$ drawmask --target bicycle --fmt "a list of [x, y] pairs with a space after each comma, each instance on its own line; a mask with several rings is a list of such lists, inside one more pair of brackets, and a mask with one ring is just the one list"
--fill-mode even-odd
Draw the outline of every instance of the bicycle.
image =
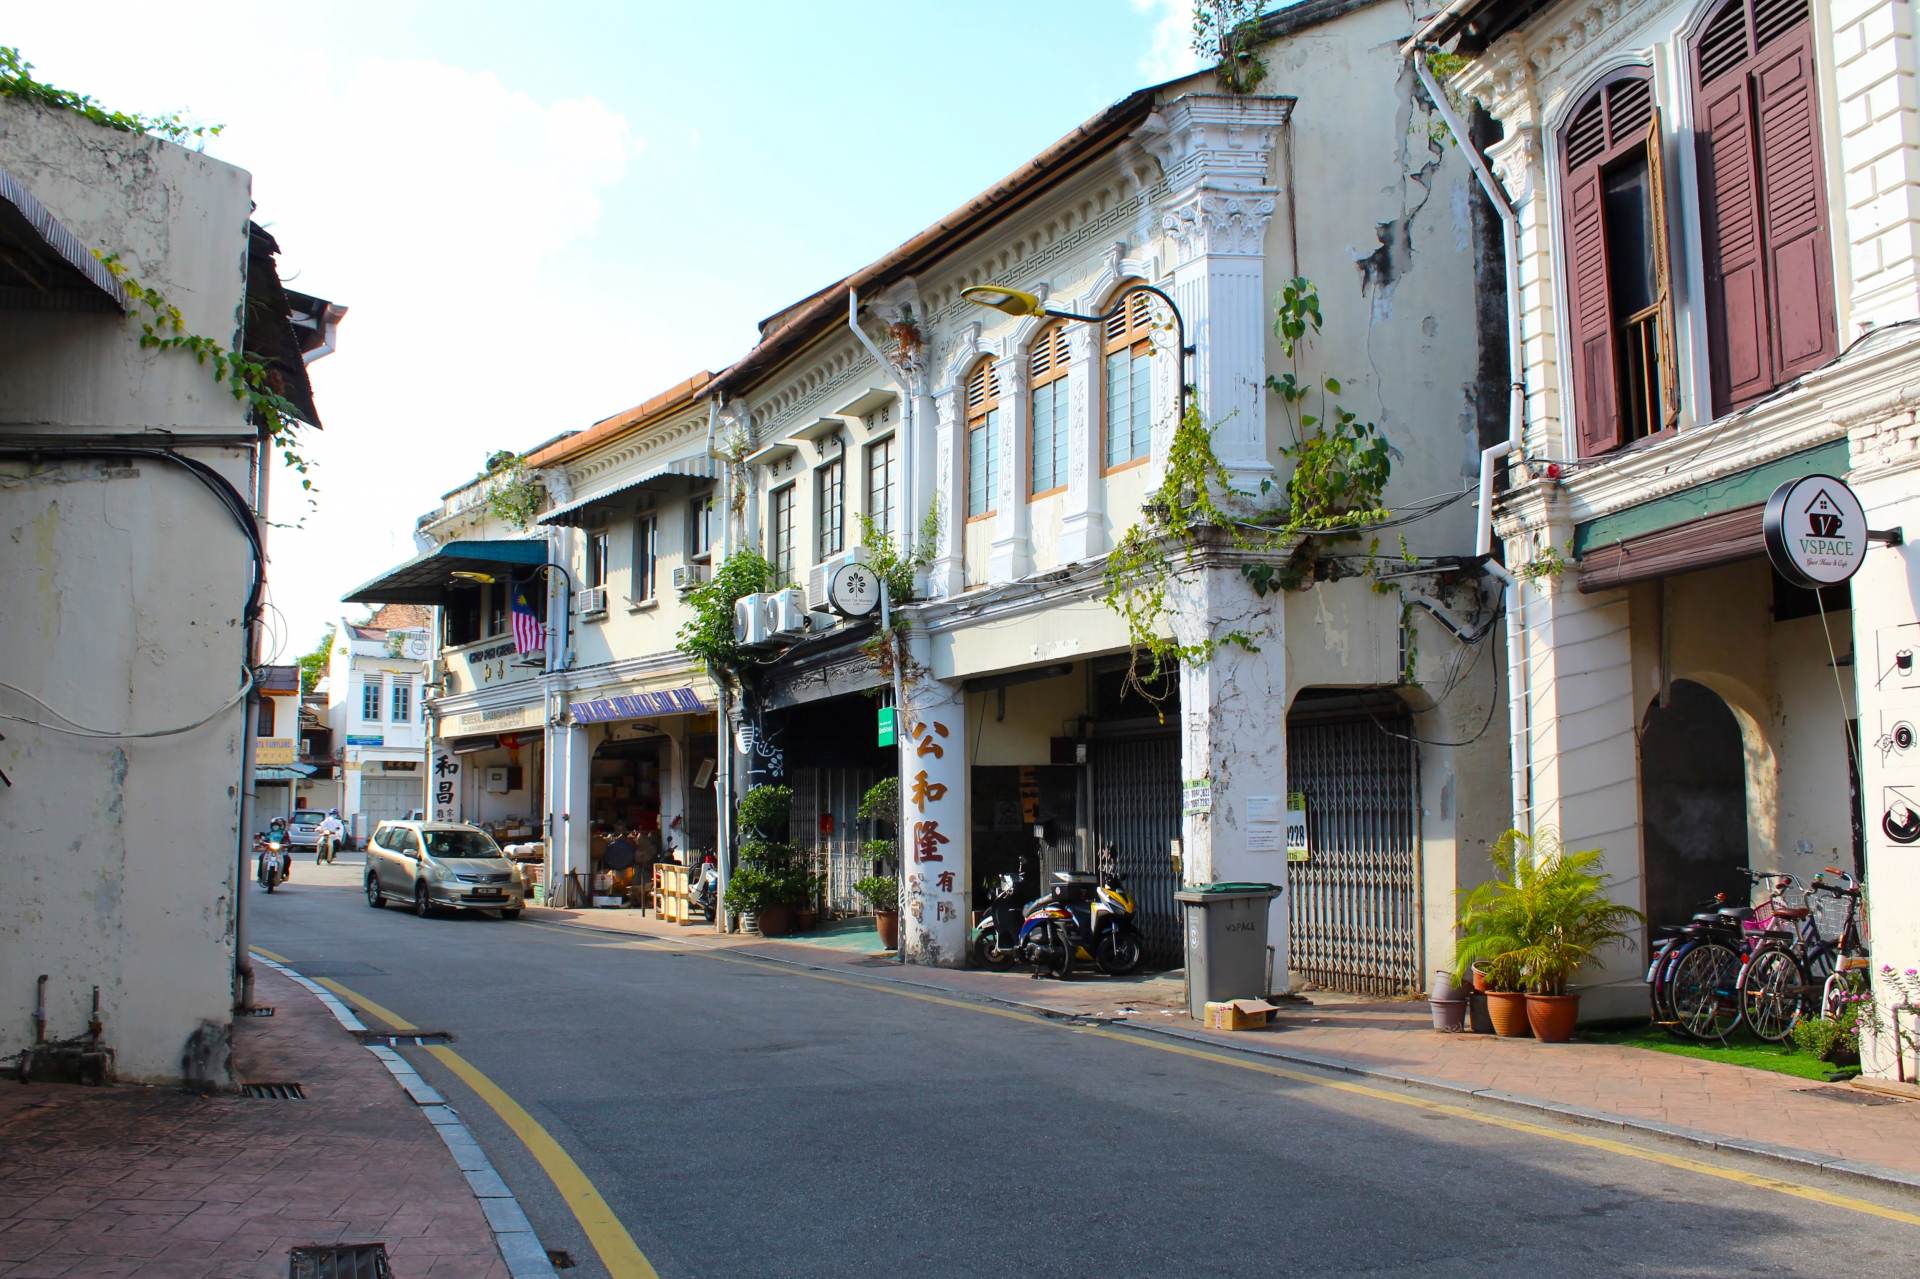
[[1773, 933], [1748, 957], [1739, 977], [1743, 1008], [1749, 1027], [1762, 1039], [1779, 1043], [1789, 1036], [1795, 1024], [1817, 1008], [1820, 1015], [1834, 1017], [1849, 991], [1841, 974], [1855, 967], [1851, 960], [1864, 958], [1864, 948], [1858, 926], [1859, 887], [1850, 873], [1828, 866], [1822, 872], [1839, 876], [1842, 882], [1837, 888], [1816, 875], [1802, 894], [1802, 907], [1778, 909], [1775, 916], [1797, 926]]
[[1663, 986], [1672, 1017], [1664, 1023], [1673, 1033], [1700, 1040], [1725, 1040], [1747, 1017], [1744, 980], [1751, 958], [1769, 936], [1776, 935], [1775, 920], [1786, 907], [1783, 892], [1794, 883], [1792, 876], [1776, 871], [1756, 871], [1739, 866], [1753, 888], [1768, 883], [1767, 895], [1758, 906], [1722, 906], [1712, 912], [1694, 915], [1681, 945], [1669, 948]]

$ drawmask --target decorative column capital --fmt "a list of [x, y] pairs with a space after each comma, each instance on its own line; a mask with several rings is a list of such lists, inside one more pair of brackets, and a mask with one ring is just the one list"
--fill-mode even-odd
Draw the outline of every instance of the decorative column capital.
[[1263, 257], [1265, 232], [1277, 206], [1273, 192], [1228, 193], [1204, 187], [1162, 215], [1162, 227], [1176, 248], [1176, 266], [1184, 266], [1205, 256], [1223, 255]]
[[1508, 136], [1488, 147], [1487, 152], [1494, 173], [1511, 201], [1517, 206], [1529, 201], [1535, 188], [1535, 172], [1541, 168], [1542, 153], [1539, 130], [1534, 125], [1510, 125]]
[[1280, 131], [1287, 124], [1294, 101], [1291, 97], [1247, 95], [1188, 94], [1155, 110], [1133, 136], [1158, 163], [1171, 191], [1180, 191], [1203, 184], [1231, 190], [1250, 190], [1269, 186], [1268, 172]]
[[536, 472], [536, 478], [540, 481], [555, 504], [564, 504], [572, 500], [573, 494], [571, 478], [565, 468], [561, 467], [542, 468]]

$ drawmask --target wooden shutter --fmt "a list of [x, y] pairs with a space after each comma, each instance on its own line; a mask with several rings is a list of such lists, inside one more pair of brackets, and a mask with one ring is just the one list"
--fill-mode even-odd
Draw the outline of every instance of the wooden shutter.
[[1754, 74], [1765, 259], [1772, 322], [1772, 353], [1776, 381], [1785, 381], [1825, 362], [1836, 352], [1836, 333], [1825, 185], [1815, 92], [1814, 59], [1810, 23], [1802, 22], [1796, 31], [1762, 53]]
[[1617, 404], [1614, 370], [1613, 321], [1604, 227], [1601, 176], [1598, 166], [1590, 165], [1573, 175], [1566, 195], [1568, 280], [1575, 401], [1573, 413], [1581, 457], [1599, 454], [1619, 446], [1622, 441]]
[[1661, 395], [1658, 429], [1672, 428], [1677, 424], [1680, 406], [1674, 336], [1675, 325], [1671, 283], [1672, 269], [1668, 230], [1661, 115], [1657, 107], [1652, 107], [1645, 143], [1648, 168], [1656, 301], [1659, 308], [1658, 327], [1658, 354]]

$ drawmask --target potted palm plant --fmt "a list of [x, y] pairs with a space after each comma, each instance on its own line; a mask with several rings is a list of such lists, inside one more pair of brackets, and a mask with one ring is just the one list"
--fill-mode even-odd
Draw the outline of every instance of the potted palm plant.
[[1639, 911], [1613, 900], [1607, 893], [1613, 883], [1601, 867], [1602, 854], [1599, 849], [1567, 851], [1552, 830], [1541, 830], [1531, 839], [1513, 830], [1501, 838], [1509, 859], [1520, 865], [1529, 912], [1522, 944], [1514, 953], [1526, 993], [1526, 1016], [1536, 1038], [1544, 1042], [1567, 1042], [1577, 1023], [1579, 995], [1566, 993], [1567, 984], [1602, 947], [1616, 943], [1633, 944], [1628, 927], [1645, 919]]
[[1456, 981], [1471, 975], [1475, 1000], [1483, 1000], [1493, 1033], [1508, 1037], [1524, 1037], [1528, 1032], [1521, 975], [1514, 953], [1523, 945], [1527, 906], [1514, 879], [1510, 846], [1502, 858], [1505, 837], [1493, 848], [1494, 877], [1470, 890], [1461, 898], [1457, 923], [1459, 938], [1453, 969]]
[[874, 912], [876, 930], [884, 947], [890, 951], [898, 947], [898, 880], [892, 876], [866, 876], [855, 883], [855, 891], [867, 901]]

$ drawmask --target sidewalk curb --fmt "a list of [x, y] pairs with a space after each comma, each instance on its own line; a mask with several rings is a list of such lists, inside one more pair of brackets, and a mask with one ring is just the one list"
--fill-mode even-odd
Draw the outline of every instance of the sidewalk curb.
[[[514, 1279], [558, 1279], [557, 1274], [523, 1210], [453, 1107], [394, 1049], [378, 1045], [362, 1045], [379, 1060], [421, 1111], [450, 1152], [488, 1222], [499, 1251]], [[344, 1002], [293, 968], [254, 953], [253, 960], [274, 969], [312, 993], [347, 1031], [357, 1033], [369, 1029]]]
[[1093, 1022], [1205, 1045], [1222, 1051], [1251, 1053], [1321, 1070], [1490, 1102], [1582, 1124], [1631, 1131], [1711, 1150], [1723, 1150], [1788, 1165], [1799, 1170], [1816, 1169], [1846, 1178], [1906, 1192], [1920, 1190], [1920, 1174], [1801, 1148], [1732, 1136], [1490, 1088], [1477, 1087], [1443, 1078], [1375, 1067], [1350, 1060], [1253, 1043], [1226, 1043], [1196, 1031], [1120, 1018], [1100, 1018], [1003, 996], [964, 991], [841, 965], [820, 965], [756, 952], [749, 946], [686, 937], [669, 939], [569, 920], [546, 919], [539, 922], [601, 934], [693, 945], [706, 949], [731, 951], [760, 962], [837, 975], [864, 974], [872, 980], [980, 1003], [989, 1003], [1062, 1020]]

